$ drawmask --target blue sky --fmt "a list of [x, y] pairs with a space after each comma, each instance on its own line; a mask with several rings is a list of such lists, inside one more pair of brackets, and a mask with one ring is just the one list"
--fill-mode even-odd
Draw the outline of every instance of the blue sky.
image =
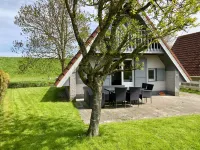
[[[14, 40], [21, 40], [24, 38], [20, 36], [20, 32], [21, 32], [20, 28], [14, 24], [14, 16], [16, 16], [18, 11], [21, 5], [28, 4], [34, 1], [35, 0], [1, 0], [0, 11], [0, 56], [11, 56], [9, 57], [19, 56], [18, 54], [11, 52], [12, 44]], [[200, 31], [200, 27], [193, 29], [188, 29], [188, 33], [180, 32], [180, 35], [196, 32]], [[197, 15], [198, 19], [198, 22], [200, 22], [200, 14]], [[93, 24], [91, 28], [95, 28]], [[88, 9], [86, 9], [92, 11], [94, 10]]]
[[30, 0], [1, 0], [0, 11], [0, 56], [18, 56], [16, 55], [18, 54], [11, 52], [12, 44], [14, 40], [21, 40], [22, 38], [20, 35], [20, 28], [14, 24], [14, 16], [16, 16], [19, 9], [21, 5], [25, 4], [30, 3]]

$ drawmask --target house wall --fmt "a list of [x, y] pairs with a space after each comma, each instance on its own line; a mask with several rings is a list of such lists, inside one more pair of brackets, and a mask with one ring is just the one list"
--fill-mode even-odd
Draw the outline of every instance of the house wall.
[[70, 85], [70, 79], [69, 79], [64, 83], [63, 87], [64, 85], [65, 87]]
[[133, 85], [136, 87], [141, 87], [142, 83], [147, 83], [147, 58], [143, 57], [144, 58], [140, 58], [140, 63], [144, 63], [143, 69], [139, 70], [135, 70], [133, 73], [134, 78], [133, 76], [134, 80], [135, 78], [135, 83]]
[[110, 86], [111, 84], [111, 75], [108, 75], [105, 80], [103, 84], [105, 86]]
[[77, 94], [76, 92], [76, 97], [79, 98], [84, 97], [84, 92], [83, 87], [86, 86], [82, 81], [77, 71], [76, 73], [76, 82], [77, 82], [76, 86], [76, 90]]
[[[168, 63], [167, 65], [161, 60], [159, 55], [144, 55], [146, 62], [146, 67], [144, 68], [146, 72], [146, 79], [147, 83], [152, 84], [154, 84], [154, 89], [153, 87], [154, 94], [158, 94], [158, 92], [163, 91], [173, 95], [178, 95], [179, 89], [179, 84], [181, 79], [179, 76], [180, 74], [172, 64], [169, 65]], [[148, 81], [148, 69], [151, 68], [160, 68], [165, 69], [165, 80], [163, 81]], [[84, 94], [83, 87], [86, 86], [81, 80], [78, 74], [78, 72], [76, 72], [76, 84], [75, 88], [76, 93], [76, 97], [79, 98], [83, 97]], [[104, 83], [104, 86], [108, 86], [111, 85], [111, 76], [109, 75], [106, 79]], [[73, 83], [72, 85], [74, 86]]]
[[164, 81], [148, 81], [148, 69], [155, 68], [161, 68], [165, 69], [165, 65], [163, 63], [157, 55], [145, 55], [145, 57], [147, 60], [147, 83], [151, 84], [155, 84], [154, 85], [153, 91], [158, 91], [156, 92], [162, 91], [166, 91], [166, 80]]
[[70, 77], [69, 84], [69, 98], [72, 100], [76, 98], [77, 91], [76, 88], [76, 72], [74, 71]]
[[171, 59], [165, 54], [165, 55], [160, 56], [160, 58], [165, 65], [166, 69], [166, 92], [171, 95], [175, 95], [178, 96], [179, 94], [179, 89], [180, 83], [181, 81], [185, 81], [181, 74], [180, 73], [175, 66]]
[[166, 69], [166, 89], [167, 93], [173, 95], [178, 96], [179, 94], [179, 89], [180, 75], [178, 71], [175, 67], [176, 66], [167, 66]]

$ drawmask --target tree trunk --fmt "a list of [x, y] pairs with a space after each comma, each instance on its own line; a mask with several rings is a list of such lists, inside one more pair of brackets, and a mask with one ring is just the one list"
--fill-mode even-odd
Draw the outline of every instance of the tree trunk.
[[65, 60], [61, 59], [63, 60], [60, 60], [62, 72], [64, 71], [65, 67]]
[[99, 124], [101, 113], [101, 108], [102, 92], [102, 86], [101, 81], [97, 81], [97, 82], [92, 89], [94, 97], [93, 101], [92, 110], [90, 121], [90, 123], [87, 133], [87, 135], [91, 137], [96, 136], [100, 135], [99, 134]]

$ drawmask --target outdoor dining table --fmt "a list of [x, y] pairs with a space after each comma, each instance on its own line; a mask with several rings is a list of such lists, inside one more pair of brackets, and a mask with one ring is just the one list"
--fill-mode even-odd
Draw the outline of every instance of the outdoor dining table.
[[[111, 93], [115, 93], [115, 87], [111, 88], [105, 88], [103, 89]], [[141, 89], [141, 94], [143, 90], [144, 91], [149, 91], [151, 90], [146, 90], [142, 88]], [[131, 90], [127, 90], [127, 93], [131, 92], [129, 91]]]
[[[111, 87], [107, 88], [104, 88], [104, 90], [108, 91], [110, 95], [111, 94], [115, 94], [115, 87]], [[140, 96], [141, 94], [140, 99], [142, 99], [142, 94], [143, 92], [142, 91], [150, 92], [152, 90], [147, 90], [143, 88], [141, 88], [141, 91]], [[130, 90], [127, 90], [127, 94], [131, 93], [130, 92]]]

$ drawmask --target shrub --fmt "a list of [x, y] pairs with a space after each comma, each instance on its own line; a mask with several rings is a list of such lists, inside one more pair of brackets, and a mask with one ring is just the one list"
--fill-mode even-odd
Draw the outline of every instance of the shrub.
[[9, 80], [9, 75], [3, 71], [1, 69], [0, 71], [0, 101], [2, 99], [5, 94], [6, 90], [8, 86], [9, 81], [10, 79]]
[[41, 81], [22, 81], [20, 82], [12, 82], [9, 84], [9, 88], [19, 88], [34, 87], [44, 87], [49, 86], [54, 84], [52, 83]]

